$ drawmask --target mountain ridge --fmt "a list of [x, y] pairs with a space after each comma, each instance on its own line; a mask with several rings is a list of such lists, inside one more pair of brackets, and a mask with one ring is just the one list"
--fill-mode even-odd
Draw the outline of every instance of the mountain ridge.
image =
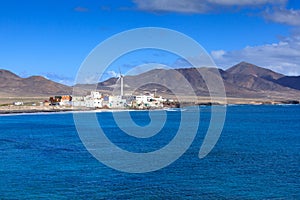
[[[198, 72], [208, 75], [213, 79], [218, 78], [218, 73], [220, 74], [223, 80], [226, 91], [228, 97], [255, 98], [268, 98], [274, 96], [278, 97], [283, 96], [299, 96], [300, 90], [290, 85], [281, 84], [279, 80], [281, 80], [287, 77], [282, 74], [245, 62], [241, 62], [226, 70], [209, 68], [187, 68], [175, 69], [175, 71], [180, 72], [190, 83], [193, 87], [193, 89], [198, 96], [210, 96], [205, 82]], [[125, 89], [134, 85], [140, 85], [144, 79], [156, 81], [158, 79], [163, 79], [167, 82], [170, 82], [176, 84], [174, 77], [169, 74], [170, 70], [160, 69], [154, 69], [141, 74], [133, 76], [125, 76], [124, 79]], [[112, 90], [118, 90], [118, 85], [117, 78], [112, 78], [98, 84], [99, 89], [104, 85]], [[143, 86], [139, 92], [148, 91], [154, 92], [154, 90], [162, 93], [166, 93], [166, 89], [155, 86], [155, 88], [150, 84], [147, 86]]]
[[26, 78], [22, 78], [15, 74], [7, 70], [1, 69], [0, 70], [0, 88], [1, 88], [0, 92], [1, 96], [18, 96], [16, 97], [25, 96], [23, 97], [32, 96], [39, 96], [54, 95], [71, 94], [72, 92], [72, 87], [67, 86], [53, 81], [49, 80], [42, 76], [31, 76]]
[[241, 62], [237, 64], [226, 70], [226, 72], [233, 74], [254, 75], [252, 76], [263, 78], [267, 80], [276, 80], [282, 77], [284, 77], [284, 75], [273, 71], [272, 70], [260, 67], [246, 62]]
[[[210, 68], [181, 68], [173, 70], [161, 69], [155, 69], [136, 75], [124, 76], [124, 89], [131, 90], [137, 85], [141, 86], [136, 92], [142, 93], [147, 91], [152, 92], [156, 91], [161, 94], [172, 94], [172, 88], [166, 88], [156, 83], [168, 84], [174, 87], [184, 79], [188, 81], [196, 95], [201, 96], [209, 96], [209, 92], [201, 74], [207, 76], [213, 80], [220, 78], [220, 74], [226, 90], [227, 97], [254, 98], [267, 98], [284, 96], [299, 97], [300, 93], [299, 83], [300, 77], [294, 77], [288, 76], [245, 62], [241, 62], [226, 70]], [[112, 93], [112, 91], [118, 92], [119, 82], [118, 78], [114, 77], [108, 79], [102, 82], [96, 84], [82, 84], [71, 87], [49, 80], [41, 76], [33, 76], [26, 78], [22, 78], [15, 74], [7, 70], [0, 69], [0, 95], [12, 96], [55, 95], [72, 94], [73, 88], [78, 87], [82, 89], [90, 90], [96, 88], [105, 93]], [[182, 88], [182, 92], [186, 92], [186, 88]], [[147, 81], [152, 84], [142, 84]]]
[[[226, 91], [228, 97], [236, 97], [249, 98], [253, 97], [258, 98], [266, 97], [274, 95], [279, 96], [285, 93], [292, 93], [298, 96], [300, 91], [294, 88], [278, 83], [279, 80], [285, 77], [283, 74], [277, 73], [271, 70], [256, 66], [246, 62], [242, 62], [226, 70], [210, 68], [186, 68], [174, 69], [183, 75], [193, 87], [193, 89], [198, 96], [210, 96], [204, 80], [199, 74], [205, 74], [214, 79], [218, 78], [218, 74], [220, 74], [223, 80]], [[138, 75], [132, 76], [124, 76], [125, 90], [136, 85], [141, 85], [143, 80], [150, 80], [158, 83], [163, 78], [165, 82], [169, 82], [176, 85], [176, 76], [169, 73], [173, 70], [159, 69], [154, 69]], [[111, 78], [98, 84], [98, 89], [103, 89], [104, 84], [106, 88], [110, 88], [110, 91], [114, 90], [118, 91], [119, 84], [117, 78]], [[155, 89], [152, 83], [147, 86], [143, 86], [139, 92], [148, 91], [154, 92], [154, 90], [163, 93], [167, 92], [166, 88], [155, 86]]]

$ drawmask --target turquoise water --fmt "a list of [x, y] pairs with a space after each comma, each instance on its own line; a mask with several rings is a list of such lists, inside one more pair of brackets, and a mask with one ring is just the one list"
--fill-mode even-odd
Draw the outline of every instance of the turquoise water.
[[[203, 159], [198, 159], [198, 153], [208, 126], [210, 117], [210, 107], [201, 107], [201, 123], [196, 138], [187, 152], [176, 161], [167, 167], [157, 171], [143, 174], [130, 174], [117, 171], [106, 166], [98, 161], [85, 149], [76, 131], [71, 113], [0, 116], [0, 199], [144, 199], [300, 199], [300, 106], [228, 106], [226, 122], [220, 139], [215, 147], [209, 155]], [[108, 137], [121, 148], [136, 152], [148, 152], [164, 146], [173, 138], [178, 126], [180, 118], [180, 112], [167, 112], [168, 119], [162, 132], [149, 139], [137, 139], [124, 135], [116, 126], [112, 118], [112, 113], [97, 113], [98, 119]], [[149, 121], [148, 113], [141, 111], [130, 113], [137, 124], [146, 125]]]

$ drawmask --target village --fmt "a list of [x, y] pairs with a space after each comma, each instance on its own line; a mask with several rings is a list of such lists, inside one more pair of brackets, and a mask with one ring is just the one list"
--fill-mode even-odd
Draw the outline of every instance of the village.
[[120, 76], [118, 80], [120, 81], [120, 90], [118, 95], [110, 95], [104, 94], [99, 91], [90, 91], [88, 95], [84, 96], [70, 96], [72, 95], [58, 96], [50, 97], [49, 102], [45, 102], [51, 106], [66, 106], [76, 108], [107, 109], [136, 109], [140, 110], [153, 109], [160, 109], [166, 107], [179, 107], [179, 103], [171, 99], [167, 99], [157, 95], [156, 90], [154, 94], [149, 92], [145, 92], [139, 95], [124, 95], [124, 77], [120, 71]]
[[[41, 107], [50, 107], [59, 109], [64, 108], [76, 110], [81, 109], [132, 109], [141, 110], [158, 109], [174, 107], [179, 107], [179, 103], [172, 99], [167, 99], [160, 96], [156, 93], [157, 90], [155, 89], [155, 93], [145, 92], [139, 95], [124, 95], [124, 77], [120, 72], [120, 91], [118, 91], [119, 94], [114, 95], [104, 94], [96, 90], [88, 92], [88, 94], [79, 96], [75, 95], [62, 95], [52, 96], [48, 99], [38, 103], [32, 103], [28, 106], [33, 106], [35, 107], [39, 105]], [[12, 104], [18, 107], [26, 105], [23, 101], [22, 101], [17, 101]]]
[[84, 96], [75, 96], [67, 95], [50, 97], [47, 101], [43, 102], [43, 106], [57, 106], [72, 107], [76, 108], [76, 107], [80, 108], [87, 107], [85, 108], [104, 109], [140, 109], [142, 110], [147, 109], [158, 109], [166, 107], [174, 107], [177, 103], [172, 99], [166, 99], [161, 96], [156, 95], [151, 93], [147, 93], [140, 95], [135, 96], [133, 95], [127, 96], [121, 95], [117, 96], [109, 95], [105, 95], [98, 91], [91, 91], [88, 95]]

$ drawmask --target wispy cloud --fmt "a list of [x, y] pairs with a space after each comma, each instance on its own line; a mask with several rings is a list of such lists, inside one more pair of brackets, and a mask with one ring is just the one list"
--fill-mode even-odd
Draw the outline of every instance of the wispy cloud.
[[279, 23], [285, 24], [293, 26], [300, 26], [300, 10], [299, 10], [280, 8], [281, 9], [269, 10], [269, 9], [265, 11], [264, 17], [269, 20]]
[[221, 8], [232, 9], [232, 6], [237, 7], [254, 7], [268, 5], [284, 5], [288, 0], [279, 0], [275, 1], [271, 0], [183, 0], [133, 0], [139, 10], [154, 12], [167, 12], [190, 13], [205, 13], [212, 12]]
[[263, 18], [269, 21], [288, 25], [293, 26], [300, 27], [300, 10], [286, 8], [288, 0], [276, 0], [278, 1], [270, 0], [183, 0], [131, 0], [136, 4], [136, 8], [143, 11], [150, 12], [169, 12], [189, 14], [198, 14], [213, 13], [221, 11], [232, 11], [236, 12], [237, 10], [245, 8], [246, 9], [251, 8], [252, 11], [255, 12]]
[[287, 2], [287, 0], [276, 0], [278, 1], [270, 0], [206, 0], [206, 2], [217, 5], [235, 6], [258, 6], [268, 4], [273, 4], [271, 5], [278, 4], [283, 4]]
[[118, 77], [121, 75], [113, 70], [110, 70], [109, 72], [108, 70], [106, 74], [110, 77]]
[[77, 7], [76, 7], [73, 9], [77, 12], [87, 12], [90, 10], [88, 8], [79, 6]]
[[241, 50], [229, 51], [219, 50], [211, 52], [211, 55], [219, 67], [226, 68], [231, 66], [239, 62], [244, 61], [249, 62], [255, 64], [259, 66], [266, 67], [272, 70], [288, 75], [300, 75], [300, 34], [295, 34], [291, 36], [283, 39], [277, 43], [258, 46], [248, 46]]
[[[290, 9], [286, 8], [288, 0], [219, 0], [140, 0], [133, 0], [138, 10], [149, 12], [170, 12], [188, 14], [200, 14], [217, 12], [221, 10], [232, 11], [236, 10], [236, 8], [246, 9], [250, 8], [259, 13], [261, 17], [273, 22], [284, 24], [291, 26], [298, 30], [300, 26], [300, 10]], [[211, 54], [218, 66], [224, 68], [229, 67], [242, 61], [246, 61], [288, 75], [300, 75], [300, 33], [281, 39], [277, 43], [254, 46], [248, 46], [242, 49], [233, 51], [220, 50], [212, 51]], [[185, 63], [176, 63], [183, 67]]]
[[68, 77], [66, 76], [53, 73], [49, 73], [51, 72], [43, 74], [42, 74], [44, 77], [50, 80], [66, 85], [72, 86], [74, 83], [74, 78], [72, 77]]
[[134, 0], [134, 3], [136, 3], [138, 9], [146, 11], [155, 12], [170, 12], [189, 13], [204, 13], [210, 8], [204, 3], [202, 3], [196, 0], [185, 1], [179, 0]]

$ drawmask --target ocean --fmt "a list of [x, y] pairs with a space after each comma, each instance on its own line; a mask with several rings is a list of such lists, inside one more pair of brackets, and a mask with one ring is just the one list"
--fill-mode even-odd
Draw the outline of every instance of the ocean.
[[[89, 153], [81, 141], [75, 126], [72, 113], [4, 115], [0, 117], [0, 199], [300, 199], [300, 105], [246, 105], [244, 106], [228, 106], [226, 119], [223, 131], [215, 147], [206, 157], [199, 159], [198, 154], [210, 121], [210, 107], [200, 107], [200, 122], [197, 134], [190, 147], [181, 157], [171, 164], [159, 170], [146, 173], [126, 173], [111, 168], [100, 162]], [[180, 110], [166, 111], [166, 123], [158, 134], [149, 138], [137, 138], [124, 134], [114, 121], [112, 112], [101, 112], [96, 114], [98, 121], [106, 135], [114, 144], [127, 151], [139, 153], [151, 152], [164, 147], [175, 137], [181, 117]], [[133, 111], [129, 114], [138, 125], [145, 126], [150, 123], [149, 111]]]

